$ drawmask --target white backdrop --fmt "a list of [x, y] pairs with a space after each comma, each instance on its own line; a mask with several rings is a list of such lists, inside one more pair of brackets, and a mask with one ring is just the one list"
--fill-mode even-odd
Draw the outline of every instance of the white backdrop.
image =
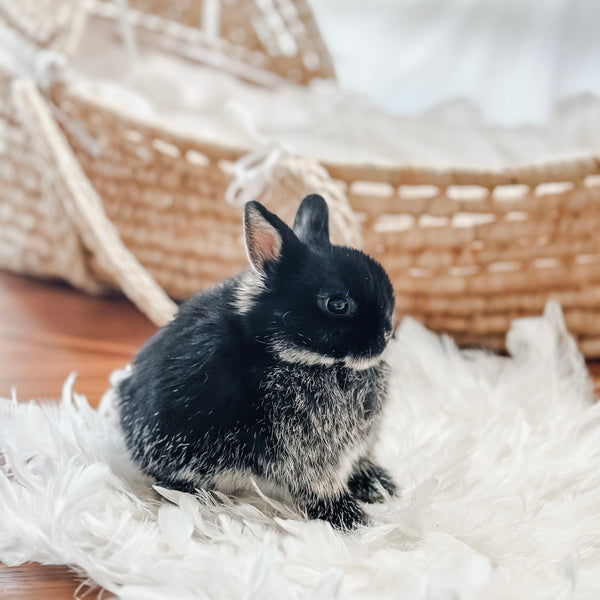
[[335, 59], [339, 79], [344, 89], [366, 94], [387, 110], [397, 114], [415, 114], [451, 100], [465, 99], [477, 107], [489, 123], [508, 126], [547, 122], [558, 100], [588, 92], [600, 95], [600, 2], [596, 0], [311, 0], [322, 32]]

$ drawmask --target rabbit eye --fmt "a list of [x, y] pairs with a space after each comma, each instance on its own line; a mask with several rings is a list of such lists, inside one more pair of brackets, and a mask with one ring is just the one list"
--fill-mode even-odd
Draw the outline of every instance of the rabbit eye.
[[334, 295], [336, 296], [323, 297], [319, 298], [319, 303], [322, 310], [331, 315], [343, 317], [351, 316], [355, 311], [356, 305], [352, 298], [344, 295]]
[[335, 314], [346, 314], [348, 311], [349, 305], [348, 301], [344, 298], [338, 298], [332, 297], [327, 300], [327, 309], [331, 312]]

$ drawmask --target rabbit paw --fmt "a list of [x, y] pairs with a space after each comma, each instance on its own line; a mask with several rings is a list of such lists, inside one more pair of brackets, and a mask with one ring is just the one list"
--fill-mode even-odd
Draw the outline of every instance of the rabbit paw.
[[348, 486], [350, 491], [358, 500], [369, 503], [384, 502], [388, 496], [394, 496], [397, 492], [397, 487], [388, 472], [368, 459], [364, 458], [358, 462], [355, 472], [349, 477]]
[[308, 506], [307, 511], [309, 518], [316, 519], [321, 519], [327, 521], [335, 528], [348, 531], [367, 523], [366, 515], [355, 498], [350, 493], [346, 493], [336, 498], [315, 500]]

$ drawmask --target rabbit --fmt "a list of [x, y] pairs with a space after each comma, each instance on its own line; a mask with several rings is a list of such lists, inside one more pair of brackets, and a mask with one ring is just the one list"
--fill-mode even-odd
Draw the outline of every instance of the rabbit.
[[368, 523], [361, 502], [379, 502], [397, 492], [393, 478], [371, 459], [371, 448], [388, 385], [388, 368], [382, 356], [391, 336], [394, 299], [391, 282], [380, 264], [359, 250], [334, 245], [329, 241], [328, 207], [322, 196], [311, 194], [300, 203], [292, 229], [257, 201], [247, 202], [244, 209], [245, 246], [251, 268], [196, 295], [183, 304], [175, 318], [148, 341], [134, 359], [129, 375], [118, 385], [118, 411], [128, 450], [139, 467], [163, 486], [193, 493], [195, 489], [216, 489], [230, 494], [251, 479], [270, 485], [312, 519], [321, 519], [344, 531]]

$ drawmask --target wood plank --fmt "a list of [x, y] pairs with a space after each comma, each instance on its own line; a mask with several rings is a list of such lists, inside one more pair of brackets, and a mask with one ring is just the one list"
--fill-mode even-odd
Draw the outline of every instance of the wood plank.
[[86, 395], [94, 406], [108, 386], [108, 377], [113, 370], [127, 364], [146, 339], [157, 330], [127, 299], [117, 295], [101, 298], [86, 296], [61, 283], [49, 283], [0, 273], [0, 396], [8, 396], [14, 385], [20, 400], [59, 397], [64, 380], [73, 370], [78, 373], [75, 390]]
[[86, 587], [81, 587], [81, 579], [68, 567], [61, 565], [41, 565], [33, 563], [12, 567], [8, 567], [0, 563], [0, 598], [8, 600], [64, 600], [73, 598], [78, 589], [82, 597], [86, 590], [85, 598], [91, 600], [107, 600], [114, 597], [114, 595], [96, 588], [92, 590]]
[[[108, 386], [108, 377], [113, 370], [128, 363], [142, 344], [157, 330], [131, 303], [121, 296], [95, 298], [79, 293], [63, 283], [42, 282], [0, 272], [0, 397], [7, 397], [14, 385], [20, 400], [59, 397], [63, 382], [71, 371], [78, 371], [75, 390], [86, 395], [94, 407]], [[73, 598], [82, 581], [74, 572], [62, 565], [41, 565], [35, 563], [11, 567], [0, 564], [0, 599], [15, 600], [67, 600]], [[97, 591], [84, 596], [92, 600], [100, 596]], [[113, 597], [104, 590], [102, 598]]]

